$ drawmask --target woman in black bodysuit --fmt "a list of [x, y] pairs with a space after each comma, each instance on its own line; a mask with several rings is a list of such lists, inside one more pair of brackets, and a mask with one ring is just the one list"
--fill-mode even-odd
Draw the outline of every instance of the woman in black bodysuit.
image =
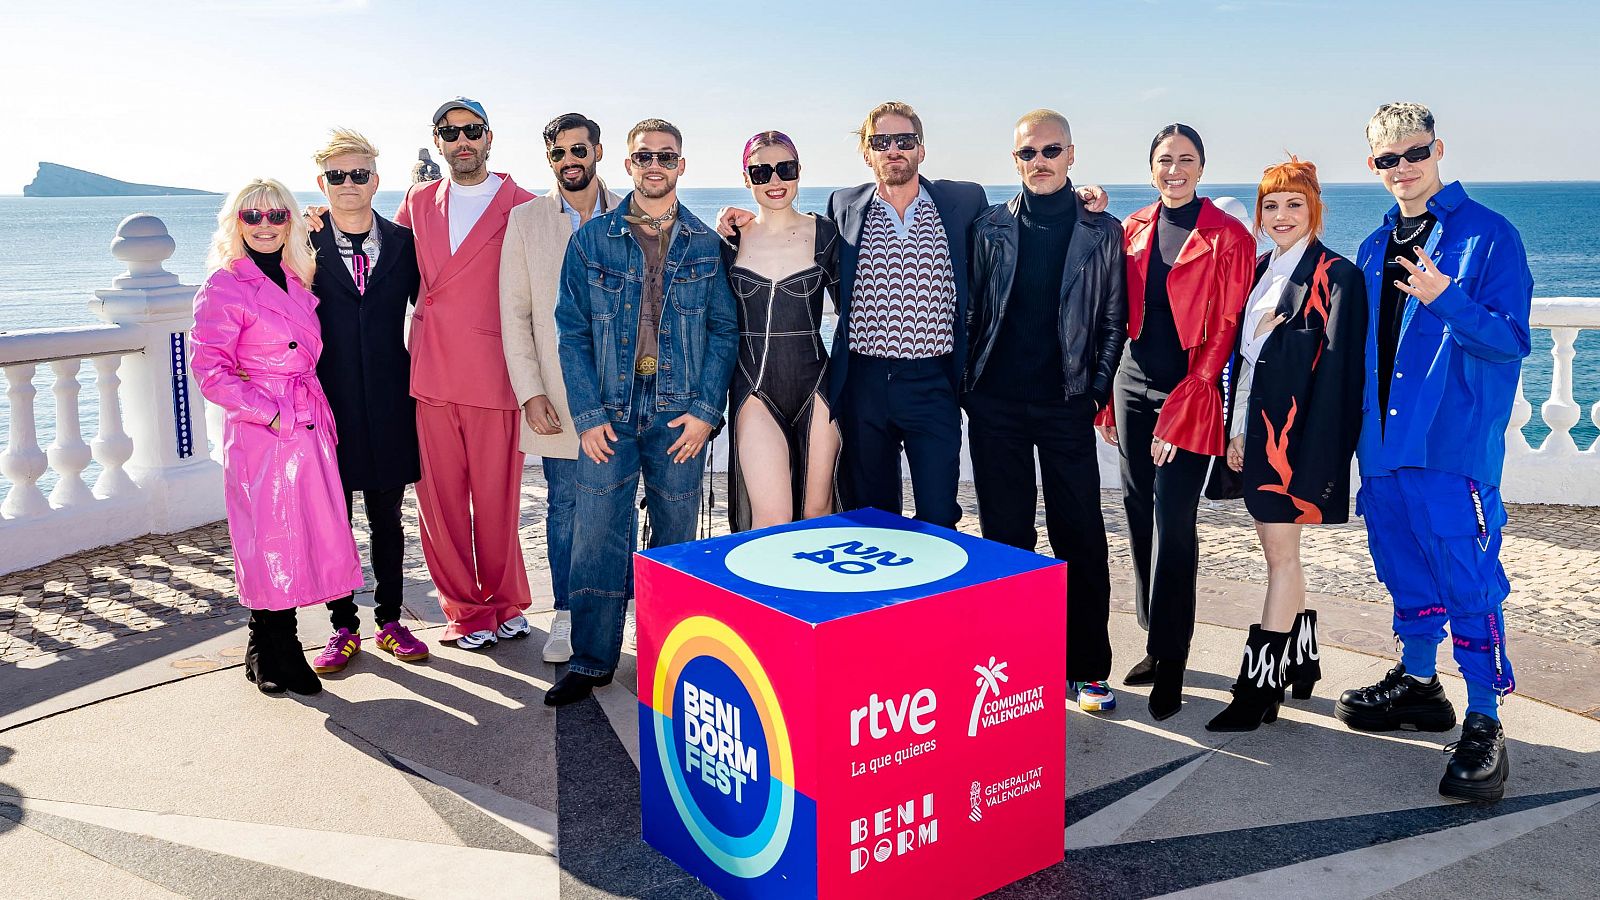
[[738, 302], [740, 347], [730, 391], [730, 529], [736, 532], [829, 514], [838, 508], [835, 478], [840, 436], [822, 393], [829, 359], [820, 332], [824, 292], [837, 292], [837, 227], [827, 218], [793, 210], [800, 170], [797, 151], [788, 136], [769, 130], [749, 139], [744, 152], [745, 180], [759, 206], [756, 218], [742, 228], [724, 249], [730, 283]]

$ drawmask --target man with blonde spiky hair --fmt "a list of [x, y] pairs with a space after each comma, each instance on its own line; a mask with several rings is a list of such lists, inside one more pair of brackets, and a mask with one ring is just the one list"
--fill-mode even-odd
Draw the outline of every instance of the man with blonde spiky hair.
[[[404, 340], [404, 322], [420, 288], [412, 231], [375, 214], [371, 203], [380, 183], [375, 164], [378, 151], [363, 135], [347, 129], [334, 129], [326, 145], [314, 155], [318, 183], [329, 203], [312, 238], [318, 265], [313, 286], [324, 345], [317, 372], [329, 400], [338, 433], [337, 454], [348, 514], [353, 518], [353, 492], [361, 490], [371, 536], [371, 562], [375, 580], [374, 639], [378, 647], [407, 662], [427, 659], [428, 648], [400, 622], [404, 547], [401, 510], [406, 488], [420, 477], [415, 402], [409, 394], [410, 358]], [[328, 603], [334, 632], [312, 666], [323, 675], [341, 671], [361, 648], [360, 626], [353, 594]]]

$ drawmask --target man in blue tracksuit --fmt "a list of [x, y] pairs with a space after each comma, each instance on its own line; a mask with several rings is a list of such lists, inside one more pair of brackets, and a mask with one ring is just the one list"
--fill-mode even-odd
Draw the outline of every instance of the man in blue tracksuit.
[[1503, 795], [1507, 761], [1498, 698], [1514, 689], [1501, 606], [1510, 586], [1498, 558], [1506, 513], [1499, 494], [1506, 431], [1524, 357], [1529, 353], [1529, 316], [1533, 282], [1519, 234], [1505, 218], [1469, 198], [1459, 182], [1443, 185], [1437, 169], [1445, 151], [1428, 108], [1410, 102], [1382, 105], [1368, 125], [1369, 166], [1398, 201], [1382, 226], [1364, 241], [1358, 254], [1370, 301], [1363, 425], [1358, 451], [1362, 481], [1356, 511], [1365, 517], [1376, 572], [1395, 600], [1394, 628], [1402, 646], [1402, 660], [1378, 684], [1344, 692], [1335, 714], [1353, 728], [1376, 731], [1408, 727], [1441, 732], [1455, 727], [1455, 713], [1435, 674], [1435, 656], [1448, 621], [1454, 655], [1468, 689], [1467, 715], [1439, 789], [1443, 796], [1492, 802]]

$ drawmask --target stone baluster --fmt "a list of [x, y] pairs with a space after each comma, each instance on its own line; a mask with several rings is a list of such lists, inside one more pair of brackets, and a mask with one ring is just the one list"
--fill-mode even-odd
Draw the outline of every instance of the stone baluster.
[[193, 326], [192, 309], [196, 286], [184, 285], [161, 265], [175, 250], [174, 242], [160, 218], [138, 213], [121, 221], [111, 247], [113, 256], [127, 264], [127, 273], [114, 279], [112, 288], [97, 291], [90, 310], [104, 321], [142, 329], [144, 350], [124, 357], [119, 374], [128, 389], [122, 393], [124, 418], [133, 445], [126, 472], [144, 493], [152, 532], [171, 533], [219, 519], [224, 515], [220, 466], [208, 455], [205, 417], [193, 415], [192, 397], [198, 393], [189, 372], [187, 334]]
[[1540, 448], [1540, 452], [1558, 457], [1574, 456], [1578, 451], [1570, 430], [1580, 422], [1581, 411], [1572, 396], [1573, 361], [1575, 354], [1574, 342], [1580, 329], [1572, 327], [1551, 327], [1550, 331], [1553, 339], [1552, 355], [1554, 359], [1550, 397], [1541, 407], [1541, 413], [1550, 433]]
[[1518, 457], [1531, 452], [1532, 448], [1528, 442], [1523, 429], [1531, 419], [1532, 411], [1531, 404], [1526, 399], [1524, 390], [1525, 374], [1520, 374], [1513, 403], [1506, 436], [1507, 450], [1507, 458]]
[[0, 515], [11, 518], [41, 515], [50, 511], [49, 503], [36, 483], [46, 470], [47, 458], [38, 446], [34, 404], [36, 392], [33, 382], [37, 366], [30, 363], [4, 366], [10, 410], [10, 431], [6, 449], [0, 455], [0, 471], [12, 484], [0, 508]]
[[49, 498], [52, 507], [63, 508], [91, 501], [94, 496], [83, 480], [82, 473], [92, 459], [90, 449], [82, 437], [79, 401], [81, 387], [78, 377], [83, 361], [80, 357], [51, 361], [50, 366], [55, 377], [53, 392], [56, 410], [55, 437], [47, 452], [48, 463], [57, 475], [57, 480]]
[[101, 498], [114, 498], [128, 495], [136, 491], [137, 487], [124, 469], [133, 452], [133, 441], [124, 430], [120, 392], [121, 380], [119, 374], [122, 358], [117, 355], [107, 355], [93, 359], [99, 398], [99, 430], [91, 445], [93, 457], [101, 466], [102, 470], [94, 486], [94, 496]]

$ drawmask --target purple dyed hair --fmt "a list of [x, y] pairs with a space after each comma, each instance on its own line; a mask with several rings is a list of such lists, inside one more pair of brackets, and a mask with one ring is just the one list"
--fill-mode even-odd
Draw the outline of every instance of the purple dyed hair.
[[771, 146], [780, 146], [790, 151], [798, 162], [799, 158], [798, 150], [792, 140], [780, 131], [770, 130], [753, 135], [745, 144], [742, 157], [742, 166], [748, 166], [751, 155], [762, 147]]

